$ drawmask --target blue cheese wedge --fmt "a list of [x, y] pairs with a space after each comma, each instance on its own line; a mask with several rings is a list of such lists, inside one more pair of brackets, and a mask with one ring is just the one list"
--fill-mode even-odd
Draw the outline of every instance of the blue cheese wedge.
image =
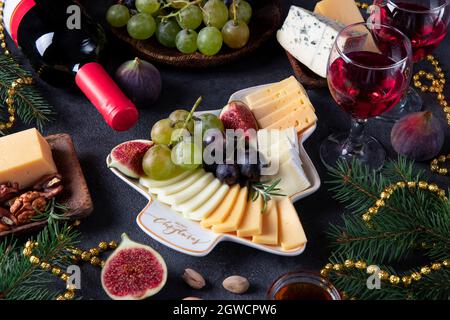
[[[333, 45], [336, 40], [338, 34], [345, 26], [341, 23], [299, 7], [291, 6], [289, 13], [282, 27], [277, 33], [277, 38], [282, 47], [294, 56], [299, 61], [321, 77], [325, 78], [327, 73], [327, 64]], [[363, 47], [366, 41], [365, 35], [355, 34], [345, 40], [344, 47], [349, 43], [353, 48]]]

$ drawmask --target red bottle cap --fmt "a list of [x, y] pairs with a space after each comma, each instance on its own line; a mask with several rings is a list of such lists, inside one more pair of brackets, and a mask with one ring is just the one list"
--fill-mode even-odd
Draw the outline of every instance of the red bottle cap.
[[125, 95], [100, 64], [96, 63], [88, 63], [81, 68], [77, 73], [75, 81], [77, 85], [102, 115], [109, 126], [118, 131], [126, 131], [135, 125], [139, 116], [138, 111], [135, 106]]

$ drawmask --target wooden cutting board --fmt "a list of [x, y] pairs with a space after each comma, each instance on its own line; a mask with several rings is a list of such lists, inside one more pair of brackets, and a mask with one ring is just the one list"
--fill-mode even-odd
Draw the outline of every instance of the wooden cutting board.
[[[93, 210], [93, 204], [90, 193], [88, 189], [87, 184], [74, 148], [73, 142], [71, 138], [68, 134], [57, 134], [45, 137], [51, 147], [54, 160], [59, 172], [63, 178], [64, 192], [57, 198], [59, 203], [63, 204], [69, 208], [66, 214], [69, 220], [81, 219], [91, 214]], [[41, 228], [46, 225], [46, 221], [42, 222], [34, 222], [20, 226], [4, 232], [0, 232], [0, 237], [12, 234], [18, 234], [33, 231]]]

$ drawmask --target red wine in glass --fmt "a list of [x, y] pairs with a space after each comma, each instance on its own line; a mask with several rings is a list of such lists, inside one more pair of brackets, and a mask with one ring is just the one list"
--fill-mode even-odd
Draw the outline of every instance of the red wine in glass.
[[[347, 57], [356, 63], [347, 63], [343, 57], [337, 58], [331, 65], [329, 69], [329, 88], [338, 105], [355, 118], [360, 119], [365, 119], [378, 116], [389, 110], [399, 102], [405, 90], [408, 81], [402, 69], [388, 68], [396, 62], [389, 57], [379, 53], [367, 51], [355, 51], [347, 54]], [[361, 68], [359, 65], [371, 66], [375, 68]]]
[[439, 45], [445, 37], [447, 33], [447, 29], [450, 17], [450, 11], [449, 0], [436, 0], [432, 1], [420, 0], [397, 0], [379, 1], [374, 2], [380, 6], [380, 22], [397, 28], [406, 34], [411, 40], [413, 51], [413, 58], [414, 62], [420, 61], [433, 52]]

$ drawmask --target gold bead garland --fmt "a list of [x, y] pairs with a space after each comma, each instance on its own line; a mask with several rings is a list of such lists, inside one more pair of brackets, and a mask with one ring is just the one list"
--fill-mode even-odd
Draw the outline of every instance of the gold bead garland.
[[[378, 213], [379, 209], [386, 205], [386, 202], [396, 190], [405, 189], [405, 188], [427, 190], [435, 194], [444, 201], [448, 201], [445, 191], [435, 184], [424, 181], [400, 181], [386, 187], [383, 192], [380, 193], [380, 198], [375, 202], [375, 206], [369, 208], [367, 212], [362, 215], [362, 219], [366, 222], [370, 222], [373, 216]], [[428, 275], [434, 271], [437, 271], [443, 268], [450, 268], [450, 259], [446, 259], [442, 261], [434, 261], [429, 267], [428, 265], [421, 267], [419, 271], [412, 272], [410, 275], [402, 275], [404, 276], [392, 275], [383, 269], [378, 272], [378, 278], [383, 281], [387, 281], [393, 285], [403, 284], [405, 286], [409, 286], [412, 282], [421, 280], [424, 275]], [[320, 274], [324, 277], [328, 277], [331, 272], [340, 272], [346, 270], [350, 270], [355, 268], [361, 270], [365, 270], [369, 274], [373, 274], [376, 272], [376, 268], [372, 265], [367, 266], [366, 262], [362, 260], [355, 261], [348, 259], [341, 263], [328, 263], [321, 269]], [[450, 155], [446, 157], [442, 156], [435, 161], [443, 162], [450, 158]], [[348, 295], [343, 292], [343, 298], [348, 299]]]
[[416, 182], [414, 181], [410, 181], [406, 182], [400, 181], [385, 188], [383, 192], [381, 192], [380, 197], [375, 203], [375, 205], [367, 210], [367, 212], [362, 215], [362, 219], [366, 222], [370, 222], [373, 216], [378, 213], [379, 210], [386, 205], [386, 201], [392, 196], [394, 192], [398, 190], [407, 188], [412, 189], [416, 189], [427, 190], [435, 194], [444, 201], [448, 201], [445, 190], [439, 188], [436, 184], [423, 181]]
[[441, 166], [440, 164], [444, 164], [446, 162], [450, 160], [450, 154], [446, 155], [448, 156], [442, 155], [435, 159], [431, 161], [430, 167], [431, 171], [437, 173], [441, 175], [450, 175], [450, 170], [447, 168]]
[[[85, 251], [79, 248], [72, 247], [65, 249], [72, 255], [70, 258], [72, 262], [77, 263], [81, 260], [89, 263], [94, 266], [103, 267], [105, 262], [98, 257], [99, 254], [109, 249], [114, 250], [119, 246], [115, 241], [107, 242], [101, 241], [98, 246]], [[39, 246], [38, 242], [29, 240], [26, 243], [22, 252], [25, 257], [29, 258], [30, 263], [37, 266], [43, 270], [50, 272], [65, 282], [69, 281], [70, 275], [62, 271], [61, 268], [46, 261], [42, 261], [39, 257], [33, 254], [33, 250]], [[75, 297], [75, 290], [76, 289], [67, 284], [66, 291], [62, 294], [57, 296], [55, 300], [73, 300]], [[81, 222], [77, 219], [70, 227], [78, 226]]]

